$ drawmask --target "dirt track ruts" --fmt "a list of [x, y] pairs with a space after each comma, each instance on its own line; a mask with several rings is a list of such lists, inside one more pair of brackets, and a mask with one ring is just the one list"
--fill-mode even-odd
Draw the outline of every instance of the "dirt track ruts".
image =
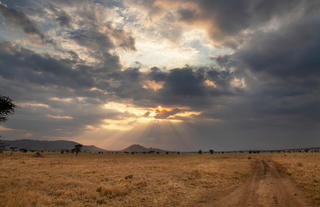
[[253, 172], [244, 184], [230, 192], [226, 192], [218, 197], [214, 197], [214, 201], [207, 206], [218, 207], [242, 207], [246, 206], [259, 207], [306, 207], [312, 206], [305, 198], [302, 193], [294, 184], [288, 177], [285, 173], [282, 172], [280, 168], [274, 161], [261, 159], [256, 161], [254, 165]]

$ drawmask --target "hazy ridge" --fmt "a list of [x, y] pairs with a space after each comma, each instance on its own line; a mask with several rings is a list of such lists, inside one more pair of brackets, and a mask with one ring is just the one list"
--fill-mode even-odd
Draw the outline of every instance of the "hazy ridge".
[[[18, 149], [22, 149], [38, 151], [54, 151], [69, 150], [73, 149], [75, 145], [80, 144], [80, 143], [74, 141], [64, 140], [51, 140], [53, 141], [45, 140], [22, 139], [18, 140], [0, 140], [0, 143], [6, 147], [6, 149], [10, 149], [10, 147], [15, 147]], [[163, 153], [168, 151], [156, 148], [148, 148], [138, 144], [134, 144], [122, 150], [118, 150], [121, 152], [134, 152], [138, 153], [149, 152], [155, 152]], [[84, 145], [83, 144], [82, 151], [89, 152], [111, 152], [111, 150], [108, 150], [97, 147], [93, 145]], [[112, 152], [116, 152], [118, 151], [114, 151]]]
[[[25, 139], [20, 139], [22, 140], [0, 140], [0, 144], [1, 143], [6, 146], [7, 149], [11, 147], [17, 147], [18, 149], [22, 149], [40, 151], [42, 150], [47, 151], [52, 151], [69, 150], [73, 149], [75, 145], [80, 144], [77, 142], [65, 140], [59, 140], [49, 141]], [[82, 151], [93, 152], [107, 152], [107, 150], [100, 148], [97, 147], [93, 145], [84, 145], [83, 144]]]
[[139, 153], [144, 152], [156, 152], [163, 153], [168, 151], [156, 148], [147, 148], [141, 145], [137, 144], [134, 144], [122, 150], [124, 152], [141, 152]]

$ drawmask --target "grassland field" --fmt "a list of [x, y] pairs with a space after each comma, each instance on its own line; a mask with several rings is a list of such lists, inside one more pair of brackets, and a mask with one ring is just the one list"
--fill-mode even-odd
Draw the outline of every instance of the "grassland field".
[[267, 159], [276, 162], [312, 203], [315, 206], [320, 206], [320, 153], [272, 153], [250, 154], [245, 153], [223, 154], [168, 154], [133, 154], [103, 154], [81, 153], [77, 156], [73, 154], [41, 153], [41, 157], [36, 157], [34, 153], [5, 152], [0, 155], [0, 207], [56, 207], [60, 206], [73, 207], [108, 206], [122, 207], [126, 206], [130, 207], [151, 206], [161, 207], [188, 206], [206, 206], [212, 196], [236, 187], [244, 183], [254, 168], [254, 162], [259, 159]]

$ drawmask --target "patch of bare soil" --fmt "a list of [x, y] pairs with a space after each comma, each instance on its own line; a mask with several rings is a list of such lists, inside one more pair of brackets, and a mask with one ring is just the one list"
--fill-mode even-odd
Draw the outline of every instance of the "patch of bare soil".
[[253, 172], [245, 183], [239, 187], [231, 191], [223, 193], [222, 195], [215, 195], [212, 199], [214, 200], [207, 206], [220, 207], [242, 207], [246, 206], [261, 207], [268, 207], [272, 206], [279, 207], [307, 207], [312, 206], [309, 201], [307, 201], [303, 194], [288, 177], [281, 169], [277, 164], [270, 160], [261, 159], [256, 161]]

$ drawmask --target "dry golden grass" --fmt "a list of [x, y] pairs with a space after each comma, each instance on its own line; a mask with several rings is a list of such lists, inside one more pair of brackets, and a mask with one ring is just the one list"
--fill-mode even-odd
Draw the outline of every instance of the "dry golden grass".
[[0, 207], [43, 207], [72, 206], [76, 207], [105, 206], [197, 206], [204, 205], [214, 194], [240, 185], [251, 172], [251, 165], [257, 159], [272, 159], [281, 165], [283, 170], [289, 175], [312, 202], [314, 206], [320, 206], [320, 153], [293, 153], [249, 154], [201, 154], [164, 155], [122, 154], [96, 154], [82, 153], [77, 156], [72, 154], [42, 153], [40, 157], [32, 153], [23, 153], [17, 152], [12, 154], [7, 152], [0, 155]]
[[250, 161], [247, 154], [218, 154], [214, 155], [204, 154], [161, 155], [125, 154], [88, 154], [82, 153], [77, 156], [70, 154], [44, 153], [42, 157], [35, 157], [33, 152], [25, 154], [18, 152], [11, 154], [7, 153], [0, 154], [0, 206], [12, 207], [55, 206], [82, 207], [99, 206], [199, 206], [211, 194], [242, 183], [250, 172]]
[[287, 154], [281, 153], [283, 154], [273, 154], [272, 159], [279, 163], [290, 177], [294, 180], [297, 185], [313, 203], [313, 206], [320, 206], [320, 153], [285, 153]]

